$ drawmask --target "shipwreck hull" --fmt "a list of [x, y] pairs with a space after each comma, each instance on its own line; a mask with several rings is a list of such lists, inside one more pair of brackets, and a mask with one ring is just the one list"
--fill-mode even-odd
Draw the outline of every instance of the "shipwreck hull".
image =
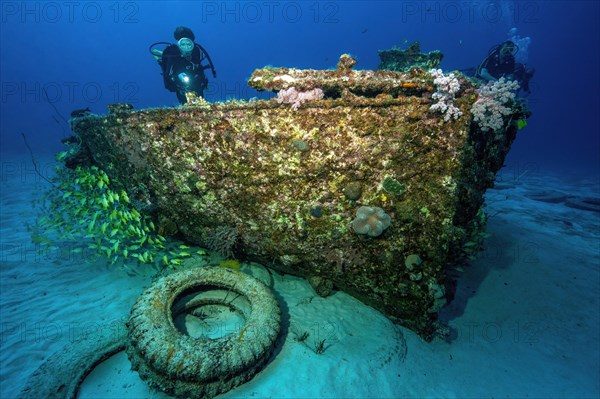
[[[262, 263], [277, 270], [312, 279], [319, 291], [330, 282], [428, 339], [435, 333], [437, 312], [454, 292], [447, 272], [464, 258], [463, 246], [472, 234], [485, 189], [492, 186], [495, 172], [500, 168], [518, 129], [510, 123], [502, 132], [483, 132], [473, 123], [469, 110], [476, 98], [474, 94], [461, 95], [454, 103], [464, 112], [462, 117], [445, 122], [439, 114], [431, 113], [431, 87], [416, 92], [411, 84], [405, 93], [359, 97], [348, 93], [332, 99], [313, 100], [295, 108], [272, 100], [189, 105], [177, 108], [130, 110], [116, 107], [106, 116], [89, 115], [72, 120], [73, 129], [80, 138], [83, 151], [131, 196], [139, 208], [155, 215], [162, 233], [180, 234], [191, 242]], [[362, 205], [382, 208], [392, 222], [377, 238], [355, 233], [351, 223]]]

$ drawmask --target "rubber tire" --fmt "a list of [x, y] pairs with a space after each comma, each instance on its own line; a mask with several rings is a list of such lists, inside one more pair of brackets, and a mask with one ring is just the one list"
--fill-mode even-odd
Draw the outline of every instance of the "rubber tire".
[[[129, 339], [126, 351], [134, 370], [153, 387], [173, 396], [196, 399], [211, 398], [246, 382], [262, 369], [269, 359], [280, 331], [280, 309], [270, 289], [257, 279], [238, 271], [216, 267], [203, 267], [174, 273], [158, 280], [145, 290], [133, 307], [128, 321]], [[173, 304], [179, 297], [198, 288], [207, 288], [232, 292], [228, 299], [207, 299], [208, 303], [235, 307], [234, 293], [244, 298], [238, 302], [250, 304], [248, 309], [235, 308], [244, 315], [245, 323], [239, 333], [226, 335], [215, 339], [203, 338], [194, 338], [179, 331], [173, 323]], [[196, 306], [203, 301], [191, 301]]]
[[76, 399], [81, 384], [89, 373], [99, 364], [113, 355], [125, 349], [127, 340], [127, 336], [123, 320], [115, 324], [111, 324], [109, 328], [103, 328], [92, 335], [86, 336], [77, 341], [72, 341], [61, 349], [48, 357], [30, 377], [17, 398], [22, 399]]

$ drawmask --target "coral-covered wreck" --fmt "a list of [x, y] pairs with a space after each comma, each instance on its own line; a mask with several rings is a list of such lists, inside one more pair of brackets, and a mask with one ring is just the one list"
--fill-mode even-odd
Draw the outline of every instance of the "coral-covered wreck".
[[466, 257], [482, 227], [481, 209], [485, 190], [490, 186], [528, 112], [512, 95], [494, 98], [492, 88], [483, 97], [472, 82], [461, 76], [415, 68], [406, 72], [355, 70], [353, 58], [343, 55], [336, 70], [301, 70], [289, 68], [265, 68], [254, 72], [249, 81], [251, 87], [280, 93], [275, 99], [209, 103], [194, 97], [183, 107], [134, 110], [125, 105], [111, 106], [108, 116], [86, 115], [72, 119], [72, 128], [81, 140], [79, 158], [88, 157], [134, 198], [139, 209], [152, 213], [162, 233], [182, 236], [191, 242], [242, 258], [259, 261], [276, 270], [308, 278], [318, 293], [325, 295], [334, 287], [353, 295], [429, 340], [435, 333], [438, 311], [454, 293], [449, 271]]

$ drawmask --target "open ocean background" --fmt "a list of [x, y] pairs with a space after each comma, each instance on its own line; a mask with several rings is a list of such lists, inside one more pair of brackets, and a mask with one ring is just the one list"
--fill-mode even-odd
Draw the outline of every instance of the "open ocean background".
[[[334, 68], [341, 54], [350, 53], [359, 60], [355, 69], [378, 69], [378, 51], [419, 41], [423, 52], [441, 50], [443, 72], [478, 66], [491, 47], [508, 39], [511, 28], [530, 44], [519, 53], [535, 71], [528, 100], [533, 113], [526, 128], [520, 130], [494, 187], [486, 195], [489, 234], [483, 253], [458, 281], [456, 299], [440, 313], [454, 333], [452, 341], [424, 342], [411, 331], [392, 325], [384, 316], [341, 292], [309, 302], [314, 293], [305, 280], [285, 275], [273, 282], [274, 289], [289, 308], [290, 332], [319, 328], [332, 345], [322, 356], [294, 341], [291, 333], [276, 358], [250, 382], [226, 394], [222, 398], [357, 398], [490, 397], [599, 398], [600, 390], [600, 210], [571, 208], [568, 201], [586, 199], [600, 207], [600, 23], [600, 1], [249, 1], [0, 1], [0, 399], [16, 398], [30, 376], [47, 357], [69, 343], [72, 329], [123, 319], [152, 276], [151, 270], [132, 277], [100, 260], [89, 261], [68, 248], [39, 254], [27, 227], [36, 219], [34, 204], [50, 186], [35, 172], [24, 134], [45, 178], [53, 176], [54, 154], [65, 149], [60, 140], [70, 135], [68, 120], [72, 110], [89, 107], [93, 113], [106, 114], [108, 103], [131, 103], [136, 109], [178, 105], [175, 94], [164, 89], [159, 67], [147, 49], [154, 41], [174, 42], [173, 31], [180, 24], [191, 28], [216, 65], [217, 79], [209, 75], [208, 101], [273, 97], [245, 85], [253, 70], [267, 65], [317, 69]], [[82, 387], [81, 398], [167, 398], [150, 390], [130, 369], [127, 358], [121, 353], [92, 373]], [[261, 265], [243, 264], [244, 270], [261, 270]]]
[[54, 152], [61, 149], [62, 128], [57, 124], [54, 109], [44, 100], [43, 89], [62, 116], [67, 118], [71, 110], [89, 107], [96, 113], [105, 113], [107, 103], [128, 102], [139, 108], [178, 104], [173, 93], [164, 90], [158, 66], [148, 52], [149, 45], [158, 41], [172, 41], [173, 29], [179, 25], [189, 26], [195, 33], [197, 42], [207, 49], [217, 67], [218, 79], [213, 79], [205, 97], [211, 101], [253, 97], [258, 94], [246, 86], [246, 81], [254, 69], [268, 65], [321, 69], [334, 67], [341, 53], [350, 53], [359, 59], [358, 69], [377, 69], [379, 62], [377, 51], [419, 40], [423, 51], [439, 50], [446, 54], [441, 67], [446, 71], [477, 66], [492, 46], [508, 39], [508, 31], [515, 26], [520, 36], [532, 38], [528, 51], [528, 65], [536, 69], [529, 100], [533, 114], [528, 126], [519, 136], [509, 155], [508, 162], [516, 167], [564, 169], [584, 168], [598, 172], [600, 140], [597, 112], [599, 108], [599, 2], [595, 1], [422, 1], [204, 1], [42, 2], [2, 1], [1, 45], [2, 113], [0, 123], [2, 154], [26, 153], [20, 133], [27, 133], [38, 152]]

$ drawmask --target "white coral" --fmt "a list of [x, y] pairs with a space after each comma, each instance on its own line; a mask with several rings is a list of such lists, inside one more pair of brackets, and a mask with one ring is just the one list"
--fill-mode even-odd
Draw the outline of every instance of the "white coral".
[[431, 97], [437, 102], [430, 106], [430, 110], [439, 112], [444, 114], [444, 121], [448, 121], [452, 118], [456, 120], [462, 115], [462, 111], [454, 105], [455, 94], [460, 90], [460, 84], [456, 76], [452, 73], [444, 75], [441, 69], [432, 69], [428, 72], [435, 77], [434, 84], [438, 90]]
[[488, 83], [480, 87], [478, 91], [479, 97], [473, 106], [471, 111], [475, 120], [479, 125], [482, 131], [499, 130], [504, 126], [504, 117], [509, 115], [513, 112], [509, 106], [516, 96], [516, 92], [519, 88], [517, 81], [510, 81], [502, 77], [497, 81]]

